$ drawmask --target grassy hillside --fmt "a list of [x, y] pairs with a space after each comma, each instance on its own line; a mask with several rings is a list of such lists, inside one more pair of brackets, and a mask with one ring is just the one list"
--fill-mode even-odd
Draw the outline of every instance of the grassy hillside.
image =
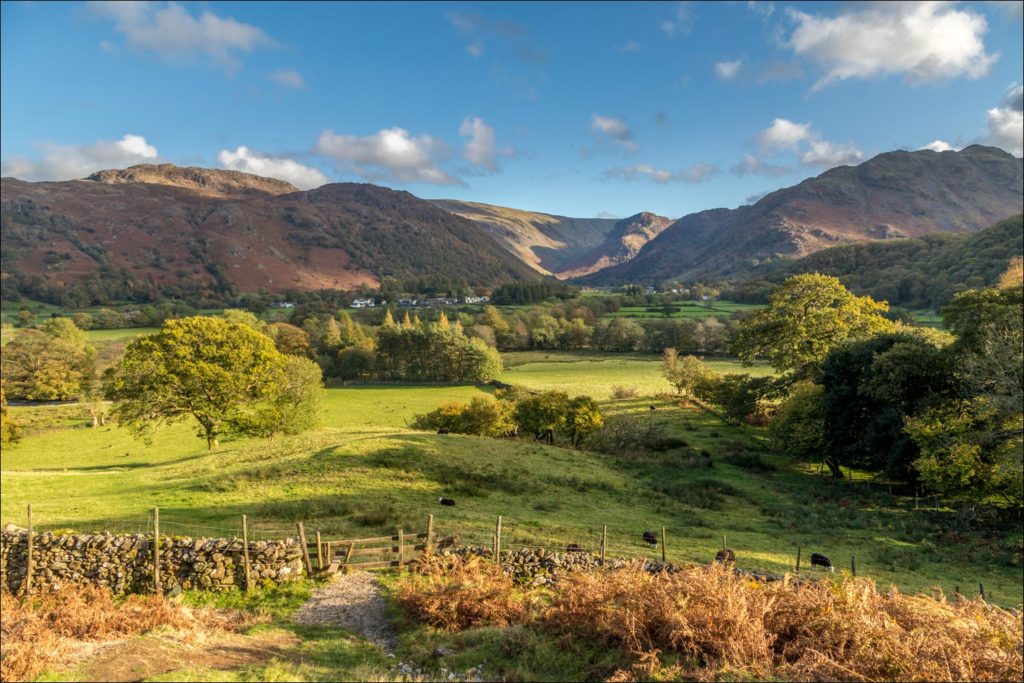
[[[1017, 604], [1022, 601], [1021, 570], [1013, 561], [1012, 539], [981, 539], [956, 525], [953, 511], [890, 496], [885, 487], [829, 480], [804, 467], [764, 453], [757, 430], [727, 426], [712, 415], [649, 396], [612, 402], [607, 391], [614, 384], [633, 384], [648, 393], [666, 390], [654, 358], [615, 358], [555, 353], [512, 356], [504, 378], [539, 388], [562, 388], [595, 395], [612, 418], [656, 422], [688, 447], [635, 459], [545, 446], [524, 438], [517, 441], [428, 434], [405, 429], [406, 419], [446, 401], [464, 400], [488, 390], [484, 387], [375, 386], [329, 389], [323, 429], [272, 443], [253, 440], [227, 440], [219, 451], [207, 452], [189, 423], [158, 432], [150, 447], [118, 428], [52, 429], [2, 451], [2, 520], [23, 523], [25, 505], [30, 502], [40, 527], [145, 529], [150, 509], [158, 505], [167, 534], [236, 534], [242, 513], [248, 514], [257, 537], [289, 534], [298, 519], [329, 536], [421, 529], [433, 512], [439, 532], [458, 535], [463, 542], [488, 541], [495, 515], [503, 515], [507, 547], [525, 544], [593, 546], [602, 525], [608, 525], [612, 551], [630, 556], [646, 552], [638, 537], [644, 529], [667, 527], [670, 560], [708, 561], [726, 533], [741, 566], [782, 572], [791, 566], [797, 545], [830, 555], [841, 568], [856, 554], [859, 573], [912, 590], [976, 586], [980, 580], [998, 603]], [[440, 494], [459, 501], [453, 509], [435, 505]], [[58, 408], [14, 409], [16, 418]], [[707, 451], [711, 459], [692, 457], [693, 449]]]

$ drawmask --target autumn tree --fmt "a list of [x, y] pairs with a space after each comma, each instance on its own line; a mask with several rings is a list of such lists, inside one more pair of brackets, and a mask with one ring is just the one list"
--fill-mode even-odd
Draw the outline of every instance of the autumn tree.
[[272, 440], [279, 434], [297, 434], [319, 425], [322, 408], [322, 372], [318, 364], [306, 358], [295, 356], [286, 356], [280, 363], [273, 379], [269, 382], [264, 400], [249, 407], [240, 409], [237, 415], [228, 419], [231, 431], [250, 436], [262, 437]]
[[83, 391], [83, 383], [92, 375], [95, 352], [87, 343], [83, 332], [77, 328], [71, 320], [66, 318], [58, 318], [47, 321], [40, 329], [23, 329], [4, 347], [0, 365], [0, 371], [7, 384], [7, 391], [12, 397], [37, 401], [54, 400], [66, 401], [80, 396]]
[[209, 317], [189, 317], [165, 321], [159, 333], [138, 338], [129, 344], [121, 361], [105, 375], [104, 388], [106, 397], [114, 402], [113, 413], [117, 420], [143, 436], [162, 423], [174, 423], [192, 416], [200, 425], [199, 435], [206, 439], [208, 448], [214, 449], [228, 422], [241, 409], [270, 398], [281, 375], [283, 356], [277, 351], [269, 338], [246, 325]]
[[707, 379], [711, 372], [703, 362], [697, 357], [690, 355], [680, 358], [675, 348], [666, 348], [663, 352], [663, 364], [662, 369], [663, 375], [676, 389], [677, 394], [684, 397], [691, 395], [699, 383]]
[[771, 293], [769, 306], [744, 321], [740, 326], [733, 350], [747, 364], [757, 358], [767, 358], [778, 372], [788, 374], [788, 382], [812, 377], [830, 351], [845, 342], [863, 339], [893, 329], [893, 323], [880, 315], [889, 309], [887, 304], [851, 294], [837, 278], [818, 274], [803, 274], [790, 277]]

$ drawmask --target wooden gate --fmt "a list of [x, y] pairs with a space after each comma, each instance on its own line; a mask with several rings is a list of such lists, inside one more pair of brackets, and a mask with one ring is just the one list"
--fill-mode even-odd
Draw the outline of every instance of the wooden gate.
[[432, 550], [433, 540], [432, 515], [426, 532], [406, 533], [400, 528], [395, 535], [363, 538], [332, 540], [321, 540], [318, 532], [316, 541], [306, 544], [311, 557], [319, 571], [328, 574], [333, 574], [341, 570], [347, 571], [375, 569], [404, 566], [408, 562]]

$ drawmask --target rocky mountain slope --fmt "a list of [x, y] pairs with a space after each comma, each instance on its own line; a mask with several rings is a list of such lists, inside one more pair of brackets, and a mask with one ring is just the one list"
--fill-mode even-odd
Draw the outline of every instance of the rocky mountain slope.
[[935, 232], [963, 233], [978, 231], [1021, 211], [1024, 203], [1024, 168], [1022, 160], [996, 148], [975, 145], [959, 151], [898, 151], [881, 154], [857, 166], [834, 168], [795, 186], [772, 192], [751, 206], [698, 212], [681, 218], [645, 245], [634, 259], [584, 278], [585, 283], [648, 282], [671, 278], [716, 279], [743, 273], [767, 261], [801, 257], [828, 247], [871, 240], [885, 240], [919, 236]]
[[99, 172], [85, 180], [32, 183], [5, 177], [0, 194], [1, 259], [3, 287], [55, 302], [69, 296], [76, 303], [129, 298], [140, 299], [165, 293], [198, 298], [235, 292], [340, 289], [379, 284], [382, 278], [422, 278], [484, 286], [536, 274], [481, 231], [477, 225], [406, 193], [364, 184], [331, 184], [304, 193], [281, 181], [235, 172], [160, 165]]
[[644, 244], [670, 224], [672, 220], [649, 213], [643, 213], [623, 219], [607, 218], [574, 218], [457, 200], [432, 200], [434, 204], [450, 212], [471, 220], [495, 240], [541, 274], [563, 278], [581, 276], [628, 260], [634, 256]]

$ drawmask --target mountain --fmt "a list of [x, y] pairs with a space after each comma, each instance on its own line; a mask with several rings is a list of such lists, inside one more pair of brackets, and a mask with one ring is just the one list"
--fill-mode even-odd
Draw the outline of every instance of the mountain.
[[976, 233], [962, 234], [936, 233], [905, 240], [868, 242], [829, 248], [791, 262], [771, 264], [754, 270], [750, 280], [735, 284], [728, 293], [728, 297], [753, 302], [765, 302], [771, 288], [793, 274], [819, 273], [836, 276], [855, 293], [886, 301], [895, 306], [938, 310], [950, 301], [955, 294], [966, 289], [993, 286], [1013, 258], [1024, 254], [1024, 218], [1018, 215]]
[[893, 240], [940, 232], [960, 233], [975, 232], [1022, 211], [1024, 200], [1024, 162], [1001, 150], [977, 145], [958, 151], [888, 152], [853, 167], [837, 167], [794, 186], [770, 193], [751, 206], [703, 211], [682, 217], [645, 245], [632, 261], [597, 272], [582, 280], [590, 283], [651, 282], [665, 279], [710, 280], [737, 276], [767, 261], [801, 257], [828, 247], [871, 240]]
[[434, 204], [452, 213], [472, 221], [499, 243], [539, 273], [563, 278], [580, 276], [627, 261], [635, 255], [644, 244], [671, 223], [669, 219], [649, 213], [642, 213], [624, 219], [606, 218], [574, 218], [456, 200], [432, 200]]
[[238, 172], [150, 165], [97, 173], [84, 180], [35, 183], [4, 177], [0, 194], [0, 267], [5, 294], [13, 289], [35, 298], [78, 305], [121, 299], [144, 299], [165, 294], [198, 299], [238, 292], [338, 289], [379, 284], [382, 278], [419, 279], [487, 286], [536, 274], [486, 235], [477, 225], [409, 194], [366, 184], [330, 184], [304, 193], [284, 182]]

